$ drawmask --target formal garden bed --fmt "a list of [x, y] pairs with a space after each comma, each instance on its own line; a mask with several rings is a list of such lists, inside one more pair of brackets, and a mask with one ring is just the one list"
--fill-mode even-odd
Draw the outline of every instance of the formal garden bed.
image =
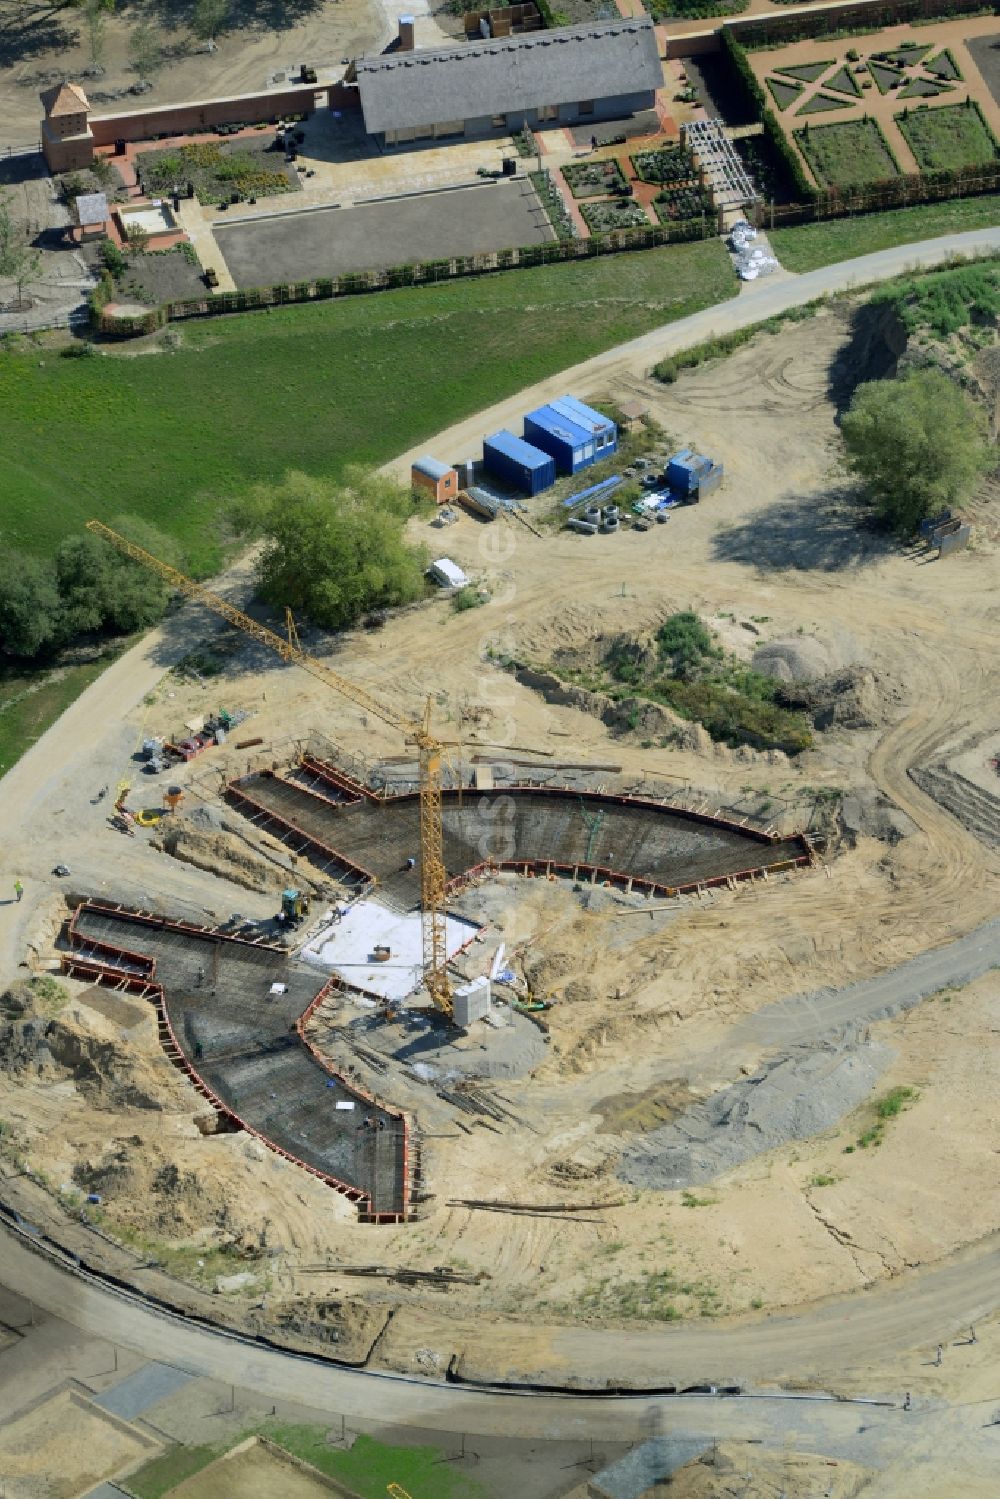
[[576, 227], [550, 171], [544, 170], [530, 173], [529, 177], [555, 235], [558, 240], [571, 239], [578, 236]]
[[769, 76], [766, 80], [766, 85], [773, 100], [779, 110], [784, 111], [800, 97], [804, 91], [804, 84], [793, 80]]
[[827, 113], [849, 108], [854, 101], [848, 99], [842, 96], [838, 96], [819, 91], [796, 112], [800, 116]]
[[[901, 99], [930, 98], [951, 91], [962, 76], [953, 55], [948, 49], [936, 50], [935, 45], [908, 42], [887, 50], [871, 52], [864, 56], [856, 47], [849, 47], [841, 57], [820, 62], [783, 66], [771, 65], [763, 81], [778, 111], [804, 116], [848, 107], [862, 97], [865, 90], [877, 89], [882, 96], [895, 92]], [[803, 96], [817, 83], [822, 87], [799, 104]]]
[[624, 228], [650, 225], [650, 220], [642, 205], [632, 199], [605, 199], [581, 203], [581, 213], [592, 234], [601, 234]]
[[682, 145], [649, 148], [635, 152], [631, 157], [632, 165], [638, 179], [645, 182], [668, 185], [684, 185], [698, 182], [698, 172], [692, 152]]
[[872, 119], [865, 118], [809, 128], [808, 124], [795, 132], [795, 140], [820, 187], [841, 187], [885, 180], [899, 175], [899, 168], [878, 123]]
[[626, 178], [617, 160], [611, 158], [568, 164], [562, 168], [562, 175], [575, 199], [602, 197], [613, 191], [624, 189], [626, 185]]
[[937, 171], [993, 163], [998, 155], [998, 143], [975, 101], [968, 103], [943, 106], [935, 108], [919, 107], [896, 116], [896, 124], [907, 142], [921, 171]]
[[176, 187], [185, 193], [190, 183], [200, 204], [212, 205], [281, 194], [297, 190], [300, 185], [294, 165], [285, 161], [283, 149], [276, 149], [271, 141], [241, 139], [234, 143], [201, 142], [163, 150], [141, 152], [136, 157], [136, 170], [144, 192], [150, 196], [168, 196]]
[[652, 205], [661, 223], [680, 222], [696, 218], [712, 210], [712, 202], [710, 193], [699, 185], [691, 186], [672, 186], [659, 191]]

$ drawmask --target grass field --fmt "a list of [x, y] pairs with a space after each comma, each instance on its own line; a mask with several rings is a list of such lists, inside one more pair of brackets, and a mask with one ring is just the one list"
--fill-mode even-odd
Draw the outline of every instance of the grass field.
[[208, 573], [220, 562], [217, 516], [220, 503], [253, 482], [276, 479], [291, 467], [335, 477], [351, 461], [378, 464], [457, 420], [579, 360], [735, 293], [735, 282], [722, 244], [710, 241], [471, 280], [223, 318], [183, 327], [181, 349], [152, 355], [128, 346], [103, 359], [61, 359], [52, 350], [0, 356], [0, 537], [4, 544], [37, 553], [50, 552], [91, 515], [106, 519], [126, 511], [138, 514], [179, 539], [195, 572]]
[[91, 684], [120, 652], [116, 649], [97, 661], [29, 674], [0, 675], [0, 778], [85, 688]]
[[922, 172], [949, 169], [992, 163], [997, 155], [997, 143], [977, 108], [962, 104], [912, 110], [904, 117], [896, 115], [896, 124], [909, 145]]
[[790, 271], [798, 273], [902, 244], [987, 226], [1000, 225], [1000, 195], [986, 195], [963, 199], [956, 199], [846, 218], [771, 230], [767, 236], [783, 266]]
[[820, 186], [845, 186], [885, 180], [898, 175], [898, 169], [876, 121], [860, 119], [795, 131], [795, 140]]

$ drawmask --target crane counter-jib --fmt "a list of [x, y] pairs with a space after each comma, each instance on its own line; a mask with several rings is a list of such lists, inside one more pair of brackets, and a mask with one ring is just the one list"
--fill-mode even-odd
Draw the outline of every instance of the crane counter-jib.
[[317, 679], [397, 731], [418, 748], [420, 767], [421, 884], [423, 922], [425, 981], [435, 1005], [447, 1014], [451, 1013], [451, 988], [447, 973], [446, 919], [445, 915], [447, 878], [443, 856], [443, 835], [441, 809], [442, 744], [430, 733], [430, 701], [421, 722], [389, 707], [350, 679], [343, 677], [312, 656], [291, 638], [287, 639], [94, 518], [86, 523], [87, 529], [126, 556], [156, 573], [169, 585], [274, 651], [284, 661], [294, 662]]

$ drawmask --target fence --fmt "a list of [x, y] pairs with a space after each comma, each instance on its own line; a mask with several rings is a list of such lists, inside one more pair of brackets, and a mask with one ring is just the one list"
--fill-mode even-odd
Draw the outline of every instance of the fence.
[[929, 174], [914, 174], [839, 192], [821, 192], [808, 201], [766, 205], [759, 202], [755, 205], [754, 216], [758, 227], [776, 228], [820, 220], [860, 215], [886, 209], [1000, 192], [1000, 163], [988, 167]]

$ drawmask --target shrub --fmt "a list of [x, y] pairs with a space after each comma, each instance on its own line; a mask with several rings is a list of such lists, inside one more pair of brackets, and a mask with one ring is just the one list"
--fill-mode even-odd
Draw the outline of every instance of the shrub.
[[123, 275], [127, 268], [127, 260], [125, 255], [111, 239], [105, 238], [101, 242], [98, 248], [98, 253], [101, 263], [110, 274], [115, 277]]

